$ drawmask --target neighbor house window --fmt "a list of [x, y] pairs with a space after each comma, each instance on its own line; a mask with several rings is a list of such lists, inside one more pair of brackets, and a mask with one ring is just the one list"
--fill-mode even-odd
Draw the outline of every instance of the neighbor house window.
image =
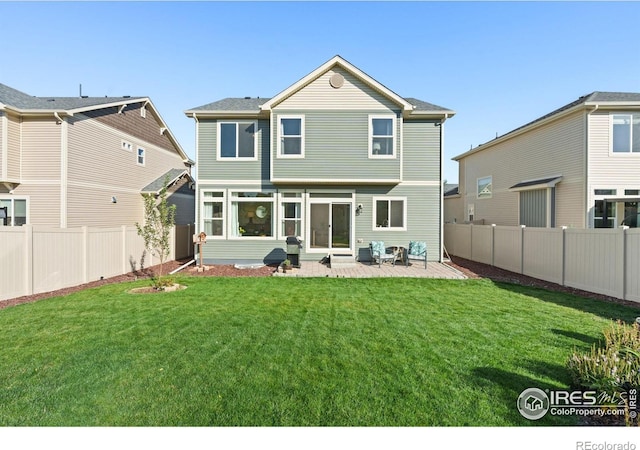
[[139, 147], [137, 150], [137, 164], [143, 166], [145, 165], [145, 149]]
[[489, 177], [478, 178], [477, 183], [477, 199], [488, 198], [492, 198], [492, 176], [487, 176]]
[[384, 158], [395, 157], [395, 124], [396, 120], [395, 116], [369, 116], [369, 157], [374, 157]]
[[615, 224], [616, 214], [616, 203], [612, 202], [607, 202], [603, 200], [596, 200], [594, 210], [594, 228], [614, 228]]
[[250, 237], [261, 238], [274, 236], [274, 193], [252, 192], [232, 192], [231, 196], [230, 215], [230, 236], [242, 238]]
[[256, 136], [257, 124], [254, 122], [218, 122], [218, 157], [221, 159], [257, 159], [257, 141]]
[[278, 120], [279, 121], [278, 132], [278, 143], [279, 147], [278, 151], [278, 155], [282, 157], [304, 157], [304, 117], [300, 116], [280, 116]]
[[640, 113], [634, 113], [632, 114], [615, 114], [611, 115], [612, 153], [640, 153]]
[[374, 229], [405, 230], [406, 228], [406, 198], [388, 198], [374, 197]]
[[292, 236], [302, 236], [302, 193], [285, 192], [280, 194], [280, 220], [281, 226], [280, 231], [281, 237]]
[[206, 191], [202, 193], [202, 227], [207, 236], [218, 237], [224, 237], [224, 192], [218, 192]]
[[27, 200], [18, 198], [0, 198], [0, 226], [20, 226], [27, 223]]

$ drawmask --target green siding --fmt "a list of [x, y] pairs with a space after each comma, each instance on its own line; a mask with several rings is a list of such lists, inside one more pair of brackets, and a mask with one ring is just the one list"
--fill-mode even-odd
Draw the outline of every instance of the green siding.
[[[329, 190], [333, 192], [344, 192], [355, 189], [355, 204], [363, 204], [363, 212], [354, 218], [355, 235], [354, 250], [357, 257], [364, 261], [369, 259], [368, 243], [373, 240], [382, 240], [389, 245], [399, 245], [408, 246], [410, 240], [427, 241], [428, 261], [438, 261], [440, 246], [439, 234], [440, 228], [439, 186], [416, 186], [398, 185], [394, 187], [376, 186], [360, 186], [352, 185]], [[285, 240], [275, 238], [262, 240], [216, 239], [209, 239], [203, 249], [204, 260], [219, 262], [282, 260], [286, 250]], [[407, 197], [407, 231], [389, 231], [373, 228], [372, 216], [374, 208], [373, 196]], [[321, 253], [306, 253], [304, 244], [300, 254], [300, 259], [307, 262], [318, 261], [325, 255]], [[290, 185], [287, 189], [297, 189], [307, 193], [317, 192], [320, 188], [324, 193], [328, 192], [327, 187], [307, 188]], [[198, 193], [203, 189], [224, 190], [229, 186], [221, 185], [200, 185]], [[305, 226], [308, 219], [308, 209], [303, 218]], [[309, 236], [302, 235], [305, 244]], [[241, 186], [232, 190], [244, 190]], [[265, 190], [274, 186], [264, 186]], [[200, 199], [196, 207], [200, 208]], [[280, 213], [276, 211], [276, 218]], [[196, 228], [200, 229], [199, 223]]]
[[[392, 112], [387, 110], [355, 111], [280, 111], [273, 116], [277, 124], [278, 115], [294, 115], [305, 114], [305, 157], [301, 159], [277, 159], [277, 127], [273, 127], [273, 177], [277, 179], [285, 178], [294, 179], [308, 178], [334, 180], [338, 179], [347, 180], [400, 179], [400, 159], [368, 159], [369, 114], [382, 114]], [[402, 119], [397, 118], [396, 136], [398, 137]], [[396, 141], [396, 153], [400, 148], [399, 141]]]
[[404, 122], [403, 137], [404, 144], [403, 149], [403, 181], [438, 181], [440, 178], [440, 130], [439, 121], [429, 121], [425, 120], [417, 121], [412, 120]]
[[[217, 120], [199, 120], [198, 125], [198, 159], [197, 164], [198, 178], [204, 180], [266, 180], [270, 179], [269, 170], [269, 121], [265, 120], [258, 121], [258, 130], [257, 134], [258, 144], [258, 161], [216, 160], [217, 130]], [[234, 121], [231, 119], [224, 122]]]

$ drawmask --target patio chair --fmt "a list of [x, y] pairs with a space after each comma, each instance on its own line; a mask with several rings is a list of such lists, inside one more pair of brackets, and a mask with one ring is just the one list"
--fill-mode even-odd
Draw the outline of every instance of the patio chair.
[[409, 248], [405, 250], [404, 259], [406, 267], [409, 265], [409, 260], [417, 260], [424, 261], [424, 266], [427, 270], [427, 253], [426, 242], [420, 241], [410, 241]]
[[381, 264], [386, 261], [390, 261], [395, 267], [396, 254], [392, 252], [393, 253], [388, 253], [383, 241], [371, 241], [369, 245], [370, 252], [371, 256], [370, 265], [376, 262], [381, 268]]

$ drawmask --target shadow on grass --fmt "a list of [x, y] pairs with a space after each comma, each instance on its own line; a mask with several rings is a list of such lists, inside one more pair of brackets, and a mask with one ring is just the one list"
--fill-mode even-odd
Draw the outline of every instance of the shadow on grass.
[[640, 316], [640, 304], [638, 307], [619, 304], [603, 300], [592, 299], [569, 293], [548, 290], [541, 288], [501, 282], [494, 282], [495, 286], [504, 290], [531, 297], [547, 302], [553, 303], [560, 306], [571, 308], [584, 312], [593, 314], [605, 319], [612, 320], [621, 320], [628, 323], [632, 323], [636, 317]]
[[[559, 389], [557, 385], [553, 385], [527, 376], [510, 372], [493, 367], [478, 367], [472, 371], [475, 377], [486, 382], [485, 386], [494, 388], [493, 390], [498, 392], [499, 399], [508, 409], [508, 417], [503, 417], [518, 426], [576, 426], [578, 422], [577, 418], [569, 416], [552, 416], [548, 414], [541, 419], [534, 421], [524, 418], [519, 412], [517, 406], [518, 398], [523, 391], [529, 388], [537, 388], [545, 391], [550, 390]], [[543, 371], [551, 375], [550, 378], [557, 378], [555, 371], [559, 370], [559, 365], [552, 368], [547, 368]], [[538, 362], [538, 368], [543, 367], [546, 363]]]
[[595, 344], [601, 343], [601, 340], [585, 334], [569, 331], [557, 329], [552, 329], [551, 332], [571, 339], [577, 341], [576, 344], [580, 342], [590, 347]]

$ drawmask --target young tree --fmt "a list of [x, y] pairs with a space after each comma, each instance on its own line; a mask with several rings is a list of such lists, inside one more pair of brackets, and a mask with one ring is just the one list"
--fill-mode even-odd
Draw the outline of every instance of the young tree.
[[170, 252], [171, 247], [170, 236], [171, 230], [174, 226], [176, 205], [168, 205], [167, 198], [168, 178], [165, 178], [163, 186], [157, 198], [154, 194], [143, 194], [144, 200], [144, 225], [136, 224], [138, 235], [142, 237], [144, 241], [146, 249], [150, 251], [152, 255], [158, 256], [160, 260], [160, 265], [159, 274], [155, 274], [154, 285], [157, 288], [162, 288], [163, 266]]

